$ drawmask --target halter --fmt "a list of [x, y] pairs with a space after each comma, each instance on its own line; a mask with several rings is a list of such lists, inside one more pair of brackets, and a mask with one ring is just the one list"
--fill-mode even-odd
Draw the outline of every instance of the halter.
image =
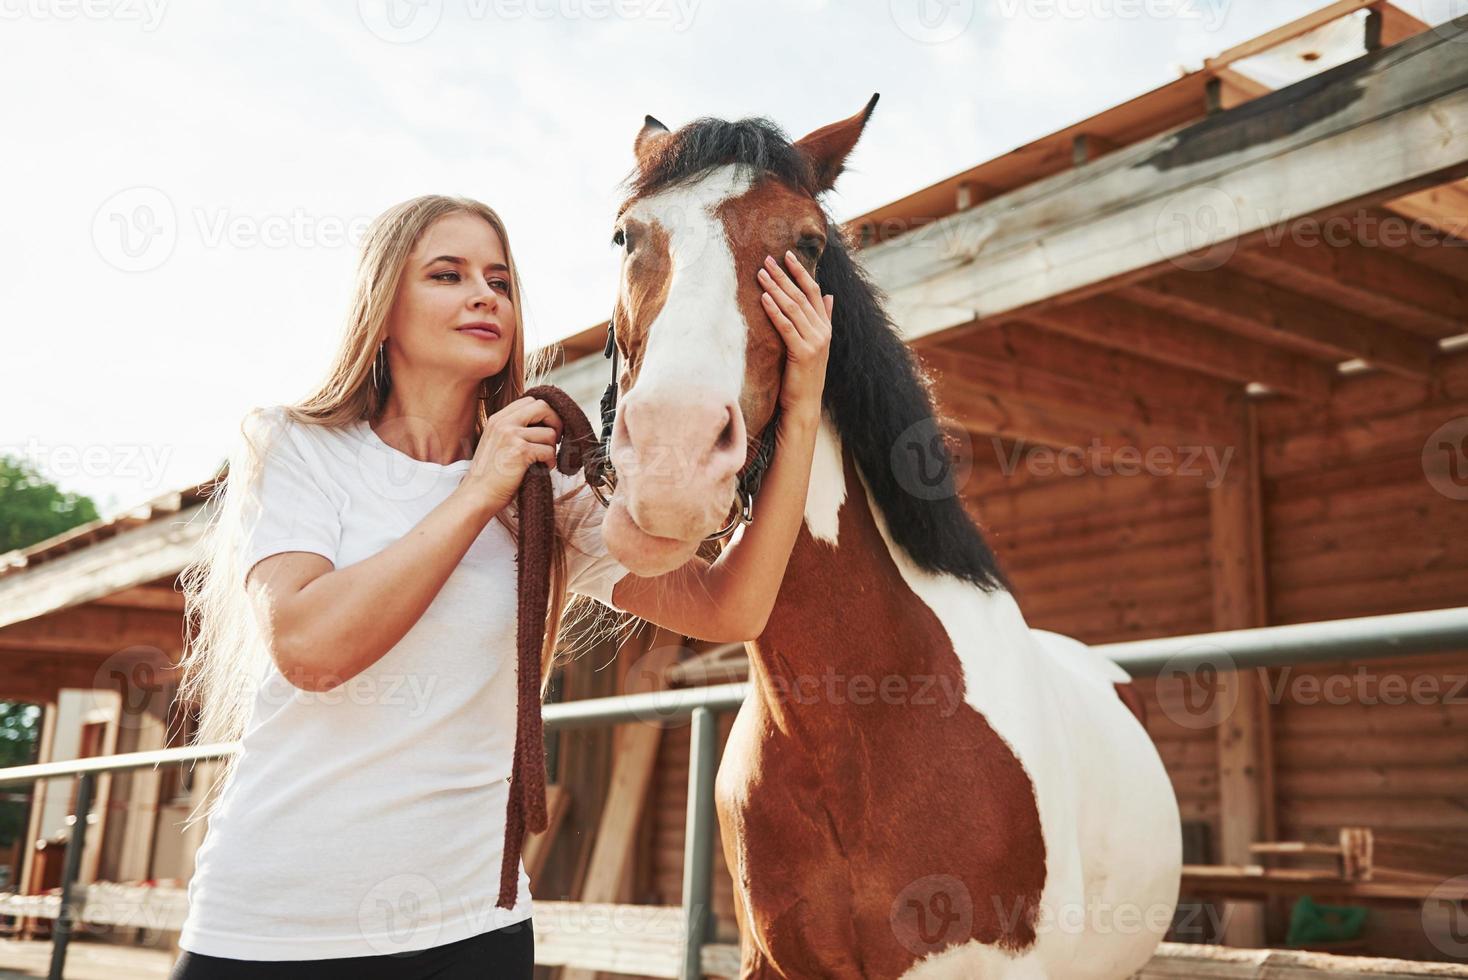
[[[600, 403], [602, 421], [601, 448], [587, 464], [587, 483], [603, 506], [610, 506], [610, 494], [615, 488], [616, 473], [610, 458], [610, 442], [617, 408], [619, 352], [616, 340], [615, 313], [609, 321], [604, 356], [611, 359], [611, 377]], [[762, 432], [757, 446], [747, 455], [745, 464], [736, 476], [736, 489], [739, 499], [738, 513], [720, 530], [705, 536], [704, 540], [715, 540], [731, 534], [739, 525], [752, 523], [754, 499], [773, 456], [779, 405]]]

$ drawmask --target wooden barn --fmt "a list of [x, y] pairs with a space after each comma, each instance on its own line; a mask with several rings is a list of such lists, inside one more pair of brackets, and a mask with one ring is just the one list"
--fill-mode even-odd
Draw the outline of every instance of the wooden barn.
[[[1468, 18], [1431, 27], [1384, 0], [1345, 0], [1220, 55], [1165, 86], [857, 217], [846, 229], [931, 378], [957, 452], [956, 485], [997, 549], [1029, 624], [1097, 643], [1468, 606], [1468, 136]], [[1183, 806], [1189, 874], [1177, 939], [1245, 946], [1283, 945], [1318, 919], [1310, 948], [1421, 960], [1468, 959], [1468, 943], [1424, 898], [1468, 869], [1468, 650], [1223, 673], [1203, 708], [1188, 696], [1188, 677], [1147, 679], [1148, 723]], [[0, 559], [0, 696], [45, 708], [40, 762], [183, 745], [192, 731], [167, 669], [181, 655], [182, 619], [175, 581], [198, 537], [201, 487]], [[552, 732], [553, 829], [527, 851], [537, 900], [677, 907], [683, 882], [690, 727], [655, 720]], [[210, 765], [100, 777], [79, 881], [176, 890], [185, 883], [200, 835], [177, 827], [209, 782]], [[743, 679], [744, 653], [649, 629], [590, 648], [557, 676], [558, 702]], [[0, 909], [27, 930], [45, 927], [37, 897], [58, 881], [57, 845], [72, 825], [71, 779], [38, 782], [27, 837]], [[554, 379], [592, 410], [607, 379], [603, 322], [565, 341], [566, 362]], [[712, 942], [737, 943], [727, 868], [715, 847]], [[121, 942], [172, 931], [167, 919], [114, 933]], [[615, 928], [587, 941], [619, 943]]]

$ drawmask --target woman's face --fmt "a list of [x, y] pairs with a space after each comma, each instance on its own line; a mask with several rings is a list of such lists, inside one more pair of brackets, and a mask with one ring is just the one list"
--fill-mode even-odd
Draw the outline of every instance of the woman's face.
[[477, 214], [457, 213], [440, 217], [425, 230], [406, 261], [388, 322], [389, 347], [407, 368], [479, 380], [503, 371], [511, 355], [515, 322], [511, 282], [502, 242], [493, 227]]

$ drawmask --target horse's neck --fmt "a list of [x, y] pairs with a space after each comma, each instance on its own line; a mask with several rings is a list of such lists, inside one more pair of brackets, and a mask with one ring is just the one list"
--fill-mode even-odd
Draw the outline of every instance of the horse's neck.
[[856, 494], [860, 503], [865, 503], [864, 491], [859, 484], [854, 487], [848, 486], [846, 459], [847, 451], [829, 415], [823, 413], [816, 437], [804, 514], [805, 529], [817, 540], [833, 546], [839, 546], [839, 513], [849, 494]]
[[855, 463], [829, 419], [823, 416], [814, 447], [803, 525], [797, 536], [776, 601], [763, 635], [750, 646], [752, 675], [786, 681], [824, 671], [837, 663], [850, 672], [902, 669], [903, 649], [850, 643], [850, 630], [866, 628], [869, 635], [901, 627], [905, 620], [923, 613], [911, 592], [904, 586], [889, 544], [877, 525], [877, 516]]

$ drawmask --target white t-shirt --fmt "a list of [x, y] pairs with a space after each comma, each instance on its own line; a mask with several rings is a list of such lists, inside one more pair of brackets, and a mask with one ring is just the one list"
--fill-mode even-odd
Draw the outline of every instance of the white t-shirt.
[[[418, 622], [379, 661], [332, 691], [311, 693], [294, 688], [268, 660], [258, 685], [236, 768], [208, 825], [188, 887], [189, 909], [178, 941], [184, 950], [235, 959], [298, 960], [401, 953], [446, 944], [527, 919], [533, 911], [523, 863], [515, 908], [496, 908], [515, 731], [516, 552], [503, 524], [491, 519]], [[417, 460], [385, 444], [365, 421], [337, 429], [291, 422], [278, 407], [251, 414], [245, 428], [265, 450], [259, 490], [246, 517], [241, 574], [263, 558], [289, 550], [322, 554], [340, 568], [372, 556], [399, 539], [453, 491], [470, 465], [468, 460], [443, 465]], [[612, 587], [628, 570], [605, 552], [599, 532], [603, 509], [580, 477], [551, 472], [557, 496], [580, 481], [580, 493], [557, 506], [557, 517], [574, 535], [567, 557], [569, 588], [611, 606]]]

